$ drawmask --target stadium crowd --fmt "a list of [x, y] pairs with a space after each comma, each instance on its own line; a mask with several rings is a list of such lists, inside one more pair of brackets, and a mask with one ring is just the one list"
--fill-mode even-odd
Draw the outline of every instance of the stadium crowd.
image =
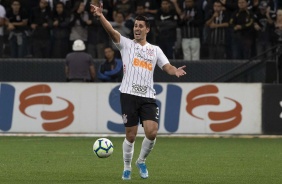
[[[90, 3], [103, 2], [103, 12], [114, 28], [119, 31], [122, 35], [133, 38], [132, 31], [135, 16], [140, 14], [144, 15], [150, 20], [151, 28], [147, 39], [150, 43], [158, 45], [169, 59], [199, 60], [204, 59], [247, 59], [265, 51], [282, 40], [282, 0], [276, 0], [102, 0], [1, 0], [0, 9], [0, 56], [8, 58], [21, 58], [25, 57], [38, 58], [65, 58], [72, 48], [73, 42], [78, 39], [83, 40], [86, 45], [86, 51], [94, 58], [104, 59], [104, 48], [113, 45], [97, 18], [90, 13]], [[262, 56], [267, 57], [271, 54]]]

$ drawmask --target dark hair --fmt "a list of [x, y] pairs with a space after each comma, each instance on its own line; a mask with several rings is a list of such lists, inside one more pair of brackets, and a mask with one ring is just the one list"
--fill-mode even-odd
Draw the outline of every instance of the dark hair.
[[116, 15], [119, 14], [121, 14], [124, 19], [126, 18], [124, 13], [119, 11], [117, 11]]
[[171, 1], [169, 0], [162, 0], [162, 2], [169, 2], [167, 3], [171, 4]]
[[[20, 0], [12, 0], [11, 2], [11, 6], [14, 2], [18, 2], [21, 6], [21, 4]], [[1, 0], [0, 1], [1, 3]]]
[[58, 5], [61, 5], [63, 7], [63, 11], [62, 14], [65, 15], [66, 14], [66, 10], [65, 5], [63, 2], [57, 2], [55, 5], [54, 9], [53, 10], [53, 14], [55, 18], [56, 16], [57, 18], [58, 14], [56, 9]]
[[220, 0], [215, 0], [214, 3], [218, 3], [222, 4]]
[[75, 1], [75, 3], [71, 11], [72, 13], [76, 13], [76, 12], [78, 9], [81, 3], [84, 3], [81, 1]]
[[147, 17], [142, 15], [139, 15], [134, 19], [140, 21], [144, 21], [146, 26], [146, 27], [150, 28], [150, 24], [148, 18]]
[[110, 49], [115, 52], [112, 46], [108, 45], [107, 44], [104, 48], [104, 51], [106, 49]]

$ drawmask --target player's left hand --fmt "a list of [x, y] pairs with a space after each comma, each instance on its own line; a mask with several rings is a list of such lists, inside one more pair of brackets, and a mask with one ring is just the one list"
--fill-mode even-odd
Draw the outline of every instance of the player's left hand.
[[185, 65], [183, 66], [182, 66], [178, 68], [177, 69], [175, 73], [175, 74], [178, 78], [187, 74], [186, 73], [184, 70], [185, 67], [186, 69], [186, 65]]

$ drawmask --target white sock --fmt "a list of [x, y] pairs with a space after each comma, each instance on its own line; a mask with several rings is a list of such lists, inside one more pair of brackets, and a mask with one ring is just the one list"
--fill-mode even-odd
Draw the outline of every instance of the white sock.
[[155, 144], [156, 140], [157, 139], [151, 140], [147, 139], [149, 138], [144, 137], [142, 144], [140, 153], [139, 157], [137, 161], [139, 163], [144, 163], [146, 159], [146, 158], [149, 154], [153, 148]]
[[134, 143], [135, 142], [131, 143], [130, 142], [126, 140], [126, 137], [123, 142], [123, 154], [124, 166], [124, 170], [130, 170], [131, 172], [131, 164], [133, 156], [134, 150]]

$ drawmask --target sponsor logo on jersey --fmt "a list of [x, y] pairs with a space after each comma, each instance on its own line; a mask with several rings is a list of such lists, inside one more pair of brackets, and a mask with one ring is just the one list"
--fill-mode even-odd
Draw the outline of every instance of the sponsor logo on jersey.
[[139, 58], [134, 58], [133, 63], [134, 66], [139, 67], [146, 69], [150, 71], [152, 71], [153, 67], [152, 64], [146, 61], [138, 59]]
[[132, 92], [135, 93], [143, 94], [143, 95], [147, 93], [148, 86], [144, 86], [133, 83], [132, 88]]

